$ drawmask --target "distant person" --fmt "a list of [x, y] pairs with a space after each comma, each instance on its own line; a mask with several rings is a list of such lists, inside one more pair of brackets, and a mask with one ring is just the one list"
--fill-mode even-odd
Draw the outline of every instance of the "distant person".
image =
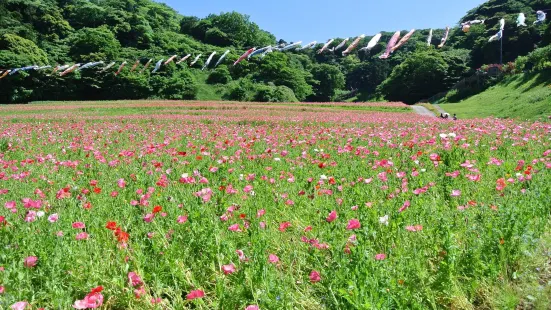
[[441, 113], [440, 116], [441, 119], [445, 118], [444, 117], [443, 113]]
[[455, 113], [453, 116], [453, 120], [456, 121], [457, 119], [457, 117]]

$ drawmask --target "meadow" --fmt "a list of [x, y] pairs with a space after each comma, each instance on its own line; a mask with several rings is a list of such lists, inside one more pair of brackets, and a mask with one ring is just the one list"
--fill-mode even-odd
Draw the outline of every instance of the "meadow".
[[[15, 309], [470, 309], [495, 307], [489, 291], [519, 278], [540, 245], [549, 227], [551, 204], [551, 123], [494, 119], [448, 121], [417, 115], [401, 103], [264, 104], [260, 103], [155, 101], [55, 102], [0, 106], [0, 309]], [[551, 288], [551, 278], [524, 301], [544, 310], [550, 301], [539, 297]], [[520, 300], [512, 298], [504, 303], [515, 308]]]

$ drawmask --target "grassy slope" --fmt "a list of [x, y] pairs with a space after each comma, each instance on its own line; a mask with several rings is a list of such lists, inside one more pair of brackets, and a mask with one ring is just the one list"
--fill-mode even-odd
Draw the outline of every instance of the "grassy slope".
[[225, 85], [210, 85], [206, 83], [206, 81], [209, 75], [209, 72], [202, 72], [200, 73], [196, 73], [195, 77], [198, 87], [197, 100], [204, 101], [221, 101], [225, 90]]
[[457, 113], [459, 118], [469, 118], [488, 117], [493, 116], [501, 118], [540, 119], [545, 118], [551, 114], [551, 72], [545, 72], [541, 73], [523, 74], [513, 76], [479, 94], [466, 99], [458, 103], [450, 104], [441, 104], [440, 106], [449, 113]]

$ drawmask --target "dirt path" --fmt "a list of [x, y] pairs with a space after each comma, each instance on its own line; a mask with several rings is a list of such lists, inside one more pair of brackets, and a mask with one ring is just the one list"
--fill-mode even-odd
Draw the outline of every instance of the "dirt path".
[[418, 114], [424, 116], [432, 117], [436, 117], [436, 115], [432, 112], [426, 108], [422, 106], [414, 105], [413, 104], [412, 109]]

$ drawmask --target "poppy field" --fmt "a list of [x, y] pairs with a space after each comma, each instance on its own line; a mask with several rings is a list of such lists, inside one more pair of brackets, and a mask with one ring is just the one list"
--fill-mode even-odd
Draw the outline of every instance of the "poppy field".
[[481, 302], [481, 289], [511, 279], [549, 227], [551, 204], [551, 123], [493, 119], [449, 121], [417, 115], [400, 103], [330, 104], [280, 104], [158, 101], [122, 102], [74, 102], [3, 106], [0, 111], [0, 309], [439, 309], [444, 308], [469, 309]]

